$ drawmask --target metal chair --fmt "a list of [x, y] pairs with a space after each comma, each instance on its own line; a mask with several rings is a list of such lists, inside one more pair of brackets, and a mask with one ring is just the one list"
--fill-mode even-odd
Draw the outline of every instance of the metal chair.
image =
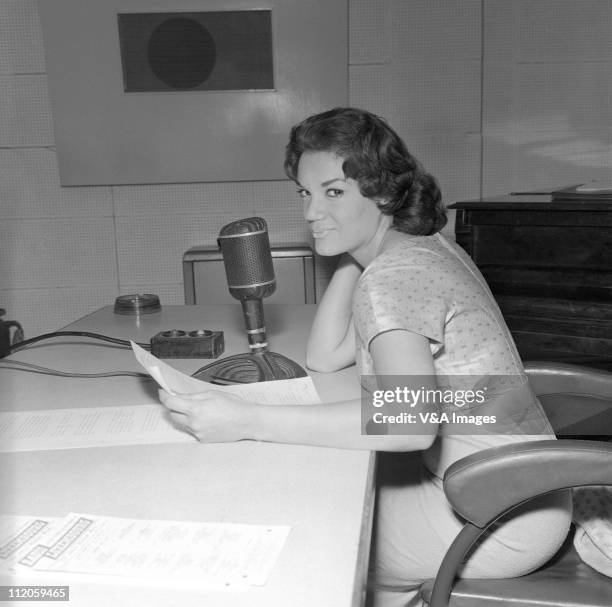
[[599, 440], [588, 440], [564, 437], [596, 435], [608, 438], [612, 432], [612, 372], [565, 364], [537, 363], [526, 364], [530, 381], [553, 422], [556, 432], [564, 438], [515, 444], [485, 450], [457, 461], [447, 470], [444, 480], [444, 490], [451, 505], [467, 522], [448, 550], [435, 578], [421, 587], [421, 597], [432, 607], [610, 607], [612, 603], [612, 579], [599, 573], [580, 560], [569, 538], [554, 558], [537, 571], [523, 577], [507, 579], [457, 579], [457, 573], [470, 548], [485, 532], [492, 523], [528, 500], [553, 491], [591, 485], [612, 485], [612, 443]]

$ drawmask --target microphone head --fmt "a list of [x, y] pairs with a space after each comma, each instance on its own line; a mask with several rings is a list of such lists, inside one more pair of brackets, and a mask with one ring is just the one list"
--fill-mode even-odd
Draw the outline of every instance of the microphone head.
[[230, 294], [237, 299], [241, 300], [250, 299], [259, 299], [269, 296], [274, 292], [276, 284], [266, 221], [260, 217], [251, 217], [232, 222], [222, 227], [218, 237], [218, 243], [222, 253]]

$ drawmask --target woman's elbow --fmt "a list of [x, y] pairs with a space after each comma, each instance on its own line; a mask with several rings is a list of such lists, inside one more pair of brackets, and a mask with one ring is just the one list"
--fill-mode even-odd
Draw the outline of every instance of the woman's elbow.
[[323, 373], [333, 373], [351, 365], [354, 361], [354, 359], [348, 359], [333, 354], [335, 353], [318, 353], [310, 351], [307, 351], [306, 358], [306, 364], [307, 368], [313, 371]]
[[343, 366], [339, 366], [337, 362], [333, 361], [330, 357], [307, 355], [306, 360], [306, 365], [309, 370], [322, 373], [331, 373], [340, 370]]

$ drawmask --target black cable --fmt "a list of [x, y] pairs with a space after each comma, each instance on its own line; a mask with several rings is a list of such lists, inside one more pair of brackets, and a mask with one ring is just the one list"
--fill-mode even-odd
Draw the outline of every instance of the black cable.
[[113, 371], [101, 373], [87, 373], [65, 372], [52, 369], [21, 361], [13, 360], [0, 360], [0, 369], [28, 371], [38, 373], [64, 377], [81, 378], [99, 378], [121, 376], [127, 376], [138, 377], [147, 380], [153, 380], [148, 374], [139, 372], [123, 370], [119, 371]]
[[[96, 339], [116, 344], [127, 347], [130, 347], [130, 341], [119, 339], [95, 333], [76, 331], [58, 331], [55, 332], [44, 334], [19, 342], [12, 344], [9, 348], [8, 354], [11, 354], [17, 350], [42, 340], [58, 337], [68, 336], [85, 337]], [[150, 343], [136, 343], [141, 347], [150, 349]]]

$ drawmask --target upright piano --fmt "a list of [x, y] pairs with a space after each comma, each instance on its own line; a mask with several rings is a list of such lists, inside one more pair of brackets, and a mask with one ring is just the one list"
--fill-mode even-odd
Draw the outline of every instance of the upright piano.
[[555, 200], [549, 195], [510, 195], [455, 203], [450, 208], [456, 209], [456, 240], [475, 261], [488, 283], [512, 332], [523, 360], [544, 360], [582, 364], [612, 370], [612, 200]]

